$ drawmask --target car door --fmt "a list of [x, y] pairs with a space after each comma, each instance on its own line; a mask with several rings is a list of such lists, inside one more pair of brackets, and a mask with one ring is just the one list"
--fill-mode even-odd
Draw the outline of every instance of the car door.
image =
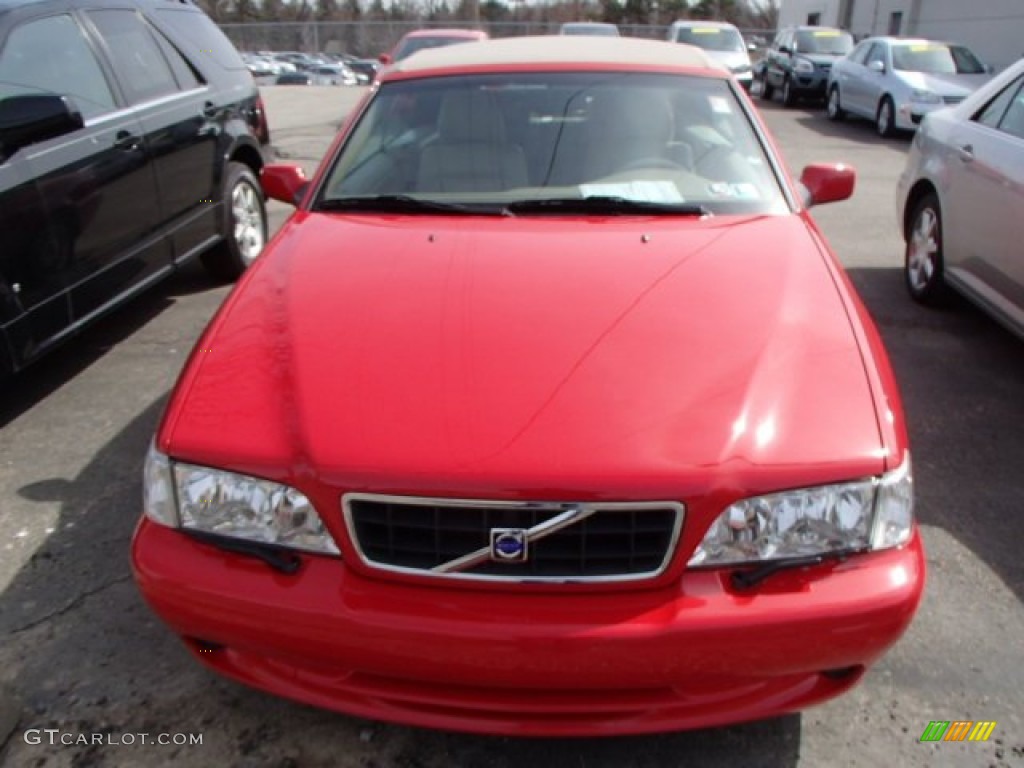
[[223, 105], [218, 105], [198, 71], [168, 39], [133, 8], [111, 8], [108, 0], [100, 7], [86, 7], [85, 15], [94, 27], [110, 58], [126, 98], [140, 122], [156, 175], [158, 192], [159, 228], [170, 236], [175, 260], [180, 260], [213, 242], [218, 235], [215, 181], [219, 133], [217, 116]]
[[847, 111], [861, 113], [862, 99], [858, 97], [862, 90], [862, 82], [865, 72], [864, 62], [874, 43], [870, 41], [863, 41], [848, 56], [837, 60], [832, 67], [831, 79], [839, 86], [841, 107]]
[[[26, 199], [37, 199], [36, 217], [17, 218], [8, 210], [0, 237], [3, 241], [5, 278], [18, 285], [19, 316], [9, 320], [7, 332], [16, 367], [28, 361], [84, 317], [113, 300], [123, 283], [140, 279], [140, 268], [113, 284], [107, 277], [130, 251], [136, 253], [140, 264], [160, 258], [161, 244], [145, 240], [154, 229], [156, 180], [137, 119], [119, 100], [110, 72], [78, 17], [66, 8], [62, 11], [23, 16], [10, 32], [0, 53], [0, 78], [5, 96], [17, 93], [53, 93], [65, 96], [83, 114], [83, 128], [21, 149], [10, 161], [16, 168], [11, 174], [33, 184], [36, 192], [23, 189], [22, 209]], [[71, 296], [85, 285], [96, 285], [86, 306], [77, 307]], [[11, 235], [10, 230], [32, 225], [32, 231]]]
[[1024, 256], [1020, 247], [1024, 240], [1024, 88], [1023, 75], [1014, 80], [970, 120], [961, 121], [952, 134], [949, 161], [949, 189], [943, 204], [945, 251], [950, 274], [1004, 313], [1014, 315], [1017, 324], [1024, 324]]
[[768, 53], [768, 63], [765, 74], [765, 82], [774, 87], [780, 87], [784, 79], [784, 65], [789, 55], [782, 52], [782, 48], [791, 49], [792, 35], [789, 30], [782, 30], [776, 37]]
[[885, 85], [884, 81], [885, 73], [890, 69], [887, 60], [887, 47], [884, 43], [877, 41], [872, 44], [865, 58], [863, 66], [857, 67], [857, 76], [853, 99], [853, 108], [857, 113], [870, 118], [874, 117]]

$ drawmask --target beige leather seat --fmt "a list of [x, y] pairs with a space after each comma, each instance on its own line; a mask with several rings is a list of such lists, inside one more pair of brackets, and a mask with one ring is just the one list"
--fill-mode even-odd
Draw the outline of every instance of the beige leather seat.
[[422, 149], [415, 191], [420, 193], [487, 192], [507, 190], [527, 186], [527, 168], [522, 149], [506, 140], [503, 117], [492, 95], [484, 90], [451, 92], [443, 97], [439, 113], [437, 140]]

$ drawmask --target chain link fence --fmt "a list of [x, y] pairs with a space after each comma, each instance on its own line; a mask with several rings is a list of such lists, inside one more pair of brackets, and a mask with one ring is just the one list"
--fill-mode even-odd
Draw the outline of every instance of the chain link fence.
[[[387, 51], [407, 32], [431, 27], [484, 29], [493, 38], [533, 35], [557, 34], [562, 22], [529, 21], [470, 24], [455, 22], [433, 24], [421, 22], [393, 21], [362, 21], [358, 22], [293, 22], [221, 24], [221, 28], [240, 51], [286, 51], [346, 53], [359, 57], [374, 58]], [[666, 25], [652, 24], [648, 25], [619, 25], [620, 33], [624, 36], [663, 40], [668, 33]], [[747, 40], [758, 42], [769, 40], [772, 32], [762, 30], [741, 30]]]

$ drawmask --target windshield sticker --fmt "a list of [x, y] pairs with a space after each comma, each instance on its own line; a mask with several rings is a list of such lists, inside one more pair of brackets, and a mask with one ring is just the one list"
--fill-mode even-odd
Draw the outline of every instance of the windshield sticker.
[[691, 30], [693, 34], [718, 34], [722, 31], [717, 28], [694, 28]]
[[618, 197], [633, 201], [644, 202], [673, 204], [686, 202], [680, 194], [675, 184], [671, 181], [638, 181], [624, 183], [592, 184], [583, 184], [578, 187], [583, 198], [594, 197]]
[[731, 114], [731, 109], [728, 101], [725, 97], [713, 96], [708, 99], [713, 112], [717, 114]]
[[721, 199], [748, 200], [756, 200], [760, 198], [759, 191], [755, 185], [748, 183], [714, 182], [708, 185], [707, 190], [710, 197]]
[[841, 34], [841, 32], [834, 30], [818, 30], [813, 33], [813, 37], [839, 37]]

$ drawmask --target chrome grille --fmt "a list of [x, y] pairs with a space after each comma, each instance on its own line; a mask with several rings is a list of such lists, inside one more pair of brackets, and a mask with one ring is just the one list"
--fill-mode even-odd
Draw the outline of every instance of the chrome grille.
[[958, 104], [963, 101], [965, 97], [961, 96], [943, 96], [943, 102], [948, 105], [953, 105]]
[[[347, 494], [342, 503], [347, 529], [364, 563], [377, 569], [447, 578], [520, 581], [621, 581], [653, 578], [665, 570], [674, 552], [684, 516], [683, 505], [673, 502], [602, 503], [511, 502]], [[498, 559], [492, 551], [493, 531], [523, 531], [528, 541], [524, 560], [513, 562]]]

